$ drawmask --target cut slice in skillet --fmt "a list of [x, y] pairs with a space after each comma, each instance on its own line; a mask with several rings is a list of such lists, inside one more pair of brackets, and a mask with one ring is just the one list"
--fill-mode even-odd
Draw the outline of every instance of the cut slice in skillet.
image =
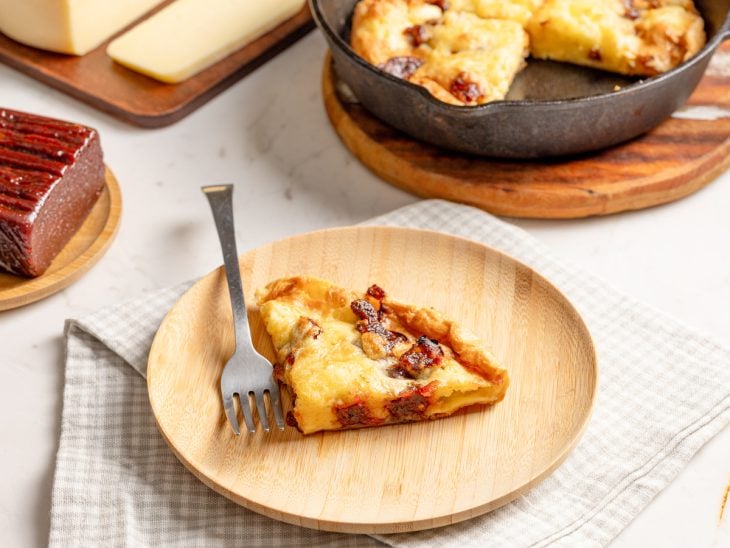
[[705, 45], [704, 23], [691, 0], [546, 0], [542, 7], [537, 10], [527, 26], [532, 57], [573, 63], [628, 75], [651, 76], [668, 71], [694, 55]]

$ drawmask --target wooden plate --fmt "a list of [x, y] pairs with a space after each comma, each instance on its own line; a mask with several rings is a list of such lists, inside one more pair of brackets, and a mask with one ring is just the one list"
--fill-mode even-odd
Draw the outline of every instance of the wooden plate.
[[[112, 37], [91, 52], [81, 57], [53, 53], [22, 45], [0, 34], [0, 61], [40, 81], [127, 122], [146, 127], [162, 127], [173, 123], [188, 115], [309, 32], [314, 26], [308, 7], [304, 7], [299, 13], [258, 39], [184, 82], [175, 85], [165, 84], [117, 64], [106, 53], [106, 48]], [[168, 0], [142, 18], [155, 13], [173, 1]]]
[[81, 228], [54, 260], [47, 271], [40, 277], [29, 279], [0, 272], [0, 311], [16, 308], [40, 300], [61, 290], [73, 283], [89, 270], [104, 254], [115, 237], [121, 214], [121, 195], [117, 180], [107, 168], [105, 189]]
[[509, 370], [512, 381], [505, 400], [492, 408], [481, 408], [436, 421], [303, 436], [291, 427], [284, 432], [234, 435], [224, 416], [219, 389], [221, 370], [234, 348], [231, 313], [224, 272], [220, 268], [202, 279], [181, 298], [164, 320], [152, 346], [147, 370], [150, 401], [160, 432], [182, 463], [205, 484], [239, 504], [273, 518], [311, 528], [354, 533], [390, 533], [438, 527], [479, 515], [509, 502], [553, 471], [577, 442], [589, 418], [597, 384], [597, 363], [590, 335], [575, 309], [549, 282], [516, 260], [476, 243], [438, 233], [401, 228], [359, 227], [321, 231], [286, 239], [249, 252], [240, 259], [255, 345], [270, 359], [275, 355], [254, 304], [253, 290], [280, 276], [299, 274], [320, 276], [354, 289], [377, 282], [399, 300], [435, 307], [482, 336]]
[[714, 180], [730, 167], [730, 42], [719, 48], [705, 75], [685, 107], [651, 131], [629, 142], [601, 151], [567, 158], [529, 161], [505, 160], [482, 158], [447, 151], [416, 140], [384, 123], [342, 92], [329, 53], [325, 60], [322, 83], [325, 107], [334, 129], [345, 145], [363, 164], [386, 182], [425, 198], [440, 198], [473, 205], [498, 215], [531, 218], [575, 218], [641, 209], [678, 200], [699, 190]]

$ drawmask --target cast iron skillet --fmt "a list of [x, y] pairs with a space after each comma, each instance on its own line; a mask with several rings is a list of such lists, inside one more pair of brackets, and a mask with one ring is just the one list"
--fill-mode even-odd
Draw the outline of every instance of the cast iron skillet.
[[457, 107], [437, 101], [425, 89], [394, 77], [374, 67], [355, 54], [348, 45], [351, 15], [357, 0], [309, 0], [314, 18], [329, 43], [338, 76], [348, 85], [366, 108], [384, 121], [416, 138], [448, 149], [479, 155], [509, 158], [533, 158], [573, 154], [600, 149], [632, 138], [653, 128], [683, 104], [698, 84], [713, 54], [723, 40], [730, 38], [730, 0], [694, 0], [705, 20], [708, 43], [694, 58], [663, 75], [643, 80], [629, 78], [561, 63], [529, 60], [528, 66], [516, 80], [506, 100], [475, 107]]

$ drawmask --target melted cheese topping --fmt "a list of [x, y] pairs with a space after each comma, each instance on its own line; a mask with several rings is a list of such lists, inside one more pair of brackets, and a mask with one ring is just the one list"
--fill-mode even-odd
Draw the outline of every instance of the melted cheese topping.
[[477, 105], [504, 98], [515, 77], [524, 66], [528, 53], [534, 57], [572, 63], [630, 75], [649, 76], [667, 71], [696, 54], [705, 45], [704, 23], [691, 0], [452, 0], [443, 3], [430, 0], [360, 0], [354, 11], [351, 43], [354, 50], [365, 59], [391, 73], [427, 88], [431, 94], [442, 101], [457, 105]]
[[[442, 24], [433, 27], [428, 45], [420, 47], [419, 54], [426, 62], [414, 73], [414, 80], [427, 79], [433, 81], [463, 103], [473, 102], [480, 104], [503, 98], [507, 93], [515, 75], [523, 68], [528, 46], [528, 37], [519, 23], [509, 20], [483, 19], [473, 14], [447, 11], [442, 20]], [[473, 101], [468, 101], [453, 88], [454, 83], [459, 78], [477, 85], [480, 95]]]
[[[503, 398], [508, 385], [507, 372], [493, 366], [493, 358], [485, 351], [476, 347], [459, 329], [433, 311], [418, 309], [404, 305], [393, 305], [401, 311], [393, 321], [411, 342], [401, 345], [400, 354], [419, 336], [429, 330], [412, 331], [409, 327], [429, 317], [448, 324], [448, 330], [459, 337], [457, 344], [467, 344], [478, 357], [467, 367], [455, 359], [453, 349], [440, 340], [445, 352], [444, 361], [416, 379], [390, 376], [389, 369], [396, 360], [392, 355], [375, 360], [363, 348], [363, 336], [356, 328], [357, 319], [350, 307], [351, 302], [362, 297], [322, 280], [296, 277], [274, 281], [256, 294], [261, 314], [276, 349], [280, 363], [284, 365], [284, 380], [295, 396], [293, 414], [301, 431], [306, 434], [322, 430], [342, 429], [343, 425], [335, 410], [359, 402], [366, 407], [370, 424], [383, 424], [404, 421], [403, 417], [394, 416], [388, 409], [393, 400], [410, 391], [422, 389], [427, 391], [429, 403], [421, 418], [432, 418], [449, 414], [467, 405], [495, 403]], [[444, 327], [432, 321], [432, 329], [443, 331]]]
[[353, 18], [352, 46], [359, 54], [373, 64], [382, 64], [395, 57], [411, 55], [414, 48], [412, 42], [404, 32], [405, 29], [424, 24], [429, 21], [436, 20], [441, 17], [442, 11], [439, 7], [424, 0], [363, 0], [356, 5]]
[[669, 70], [697, 53], [705, 45], [704, 25], [691, 0], [654, 0], [650, 2], [639, 0], [633, 1], [633, 8], [620, 0], [546, 0], [527, 25], [531, 43], [531, 52], [534, 57], [574, 63], [629, 75], [651, 76]]
[[515, 21], [524, 26], [529, 20], [534, 12], [543, 2], [543, 0], [451, 0], [449, 3], [449, 10], [462, 11], [473, 13], [482, 18], [488, 18], [507, 19]]

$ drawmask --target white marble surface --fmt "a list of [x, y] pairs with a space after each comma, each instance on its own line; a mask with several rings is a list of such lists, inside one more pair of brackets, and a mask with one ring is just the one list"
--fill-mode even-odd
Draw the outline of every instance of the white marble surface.
[[[341, 145], [324, 116], [319, 84], [324, 41], [314, 33], [180, 123], [161, 130], [144, 130], [129, 126], [0, 65], [0, 105], [86, 123], [100, 129], [107, 162], [120, 180], [124, 201], [123, 221], [116, 242], [98, 265], [76, 284], [45, 301], [0, 315], [0, 535], [3, 546], [38, 546], [47, 544], [51, 486], [59, 432], [63, 378], [63, 319], [82, 316], [95, 309], [206, 273], [221, 262], [209, 209], [198, 187], [204, 184], [234, 181], [239, 248], [243, 250], [277, 238], [317, 228], [352, 224], [417, 200], [389, 186], [364, 169]], [[513, 221], [554, 248], [563, 258], [598, 274], [618, 288], [701, 329], [730, 346], [730, 172], [702, 191], [679, 202], [649, 210], [595, 219], [568, 221]], [[614, 546], [730, 546], [730, 516], [719, 522], [721, 499], [730, 478], [730, 429], [726, 429], [696, 456], [690, 465], [616, 540]]]

